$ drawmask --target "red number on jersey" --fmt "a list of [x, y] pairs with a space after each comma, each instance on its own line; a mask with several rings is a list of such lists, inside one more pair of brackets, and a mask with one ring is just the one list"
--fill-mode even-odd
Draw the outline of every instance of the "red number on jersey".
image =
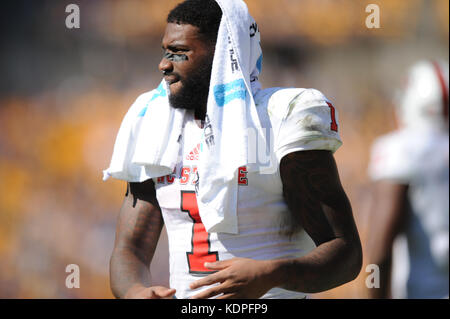
[[328, 106], [330, 107], [331, 117], [332, 122], [331, 123], [331, 130], [335, 131], [336, 133], [338, 130], [338, 126], [336, 120], [335, 113], [335, 109], [333, 105], [331, 103], [327, 102]]
[[204, 262], [214, 262], [218, 260], [218, 252], [211, 252], [210, 247], [209, 234], [206, 230], [200, 218], [196, 195], [194, 191], [181, 191], [181, 210], [188, 213], [193, 222], [192, 231], [192, 241], [191, 239], [192, 248], [191, 252], [186, 253], [190, 273], [204, 274], [205, 273], [211, 273], [212, 271], [204, 267]]

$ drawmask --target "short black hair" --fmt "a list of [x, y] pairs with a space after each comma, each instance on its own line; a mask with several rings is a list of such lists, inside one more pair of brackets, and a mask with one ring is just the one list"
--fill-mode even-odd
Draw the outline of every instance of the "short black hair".
[[205, 39], [214, 43], [216, 42], [218, 31], [222, 16], [222, 11], [216, 0], [186, 0], [183, 2], [178, 4], [169, 14], [167, 18], [167, 23], [188, 24], [199, 27], [199, 33], [205, 36]]

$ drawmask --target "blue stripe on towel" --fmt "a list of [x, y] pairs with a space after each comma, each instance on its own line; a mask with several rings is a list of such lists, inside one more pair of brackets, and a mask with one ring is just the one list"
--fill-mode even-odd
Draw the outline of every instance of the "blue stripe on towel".
[[229, 83], [216, 85], [214, 88], [214, 95], [216, 102], [219, 107], [222, 107], [230, 102], [235, 99], [240, 99], [245, 100], [246, 96], [246, 88], [245, 83], [243, 79], [239, 79]]
[[166, 97], [167, 95], [166, 90], [165, 90], [163, 85], [162, 82], [161, 83], [156, 90], [156, 91], [152, 96], [150, 100], [143, 109], [139, 112], [138, 117], [142, 117], [145, 115], [148, 108], [148, 104], [154, 100], [159, 97]]
[[261, 54], [262, 55], [258, 58], [256, 66], [260, 74], [262, 71], [262, 67], [263, 55]]

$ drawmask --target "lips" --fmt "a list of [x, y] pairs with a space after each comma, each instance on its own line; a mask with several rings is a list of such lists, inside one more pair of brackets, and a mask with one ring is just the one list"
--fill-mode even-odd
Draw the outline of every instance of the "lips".
[[170, 85], [179, 81], [179, 77], [175, 75], [168, 75], [164, 77], [165, 81]]

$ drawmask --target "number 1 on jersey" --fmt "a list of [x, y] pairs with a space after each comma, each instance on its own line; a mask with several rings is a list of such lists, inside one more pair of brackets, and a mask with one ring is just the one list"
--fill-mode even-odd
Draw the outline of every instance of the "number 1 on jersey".
[[214, 262], [218, 260], [218, 252], [211, 252], [210, 247], [209, 234], [206, 230], [201, 220], [197, 203], [196, 193], [193, 191], [181, 191], [181, 211], [188, 213], [189, 217], [193, 220], [191, 245], [193, 249], [189, 252], [186, 252], [189, 269], [189, 273], [200, 274], [211, 273], [212, 271], [204, 267], [204, 262]]
[[333, 131], [337, 132], [338, 130], [338, 126], [336, 120], [335, 109], [333, 105], [331, 103], [327, 102], [326, 102], [328, 105], [330, 109], [331, 117], [331, 125], [330, 129]]

